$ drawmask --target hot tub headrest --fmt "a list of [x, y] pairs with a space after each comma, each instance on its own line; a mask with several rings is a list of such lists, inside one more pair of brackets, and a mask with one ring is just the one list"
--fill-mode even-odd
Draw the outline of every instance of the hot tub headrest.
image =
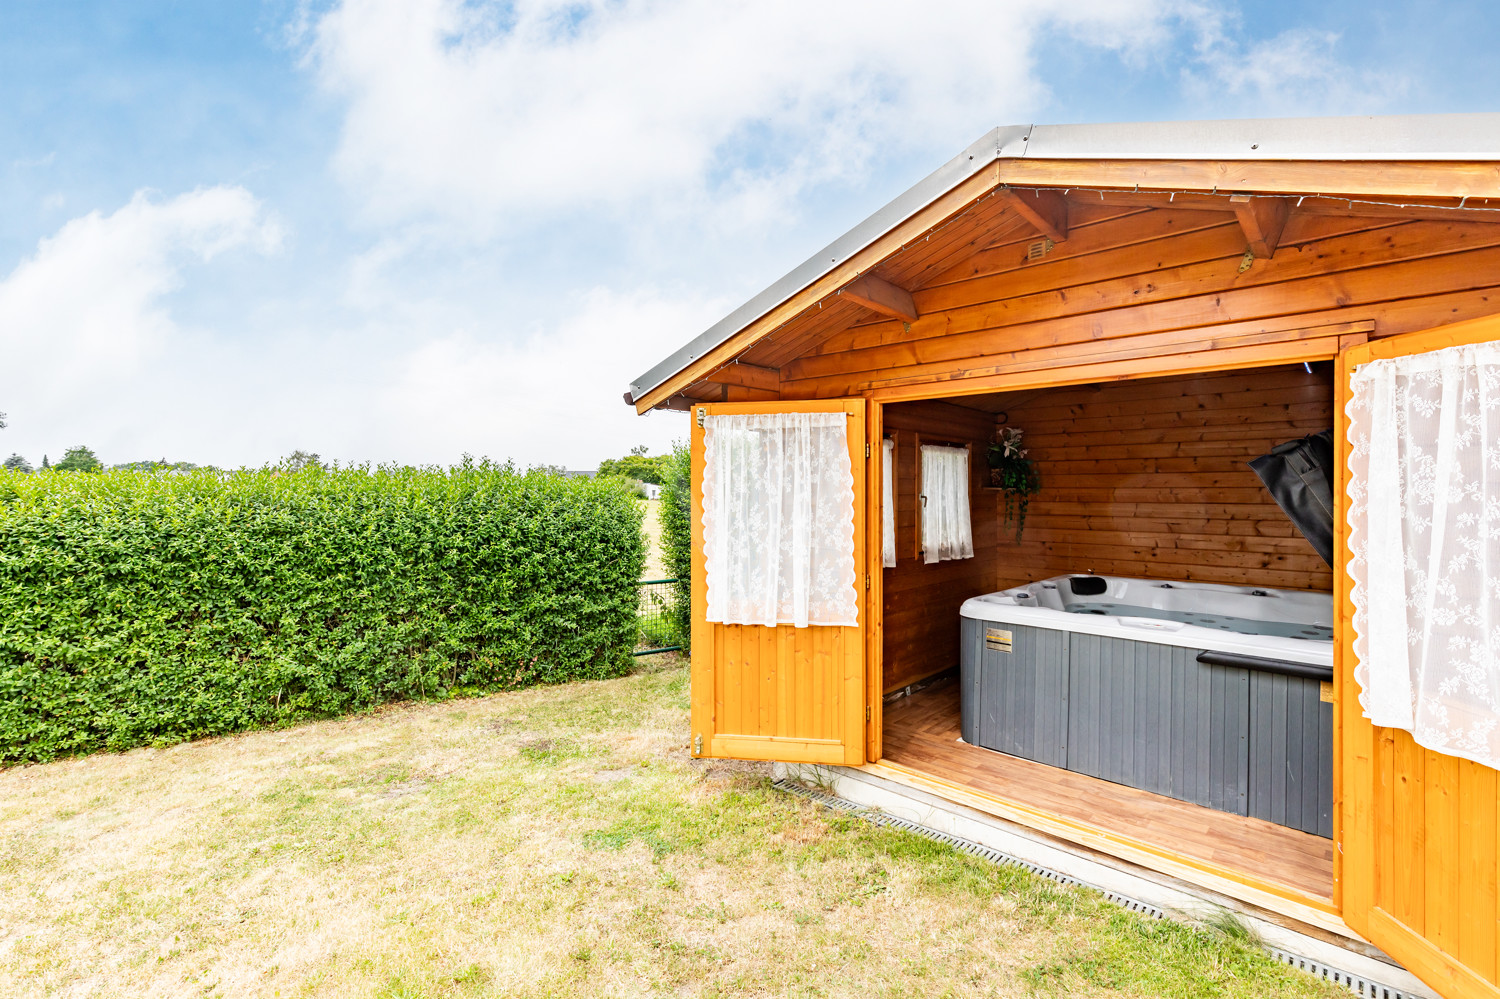
[[1094, 596], [1106, 594], [1108, 587], [1108, 582], [1106, 578], [1097, 576], [1074, 576], [1069, 579], [1072, 594], [1079, 596]]

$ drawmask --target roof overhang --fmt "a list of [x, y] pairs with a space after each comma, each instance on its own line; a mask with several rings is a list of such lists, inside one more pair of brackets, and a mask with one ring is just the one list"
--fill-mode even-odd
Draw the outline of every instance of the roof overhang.
[[641, 413], [663, 402], [690, 369], [721, 366], [741, 339], [740, 349], [796, 311], [794, 299], [825, 294], [879, 263], [891, 236], [922, 232], [924, 216], [943, 217], [956, 193], [972, 200], [1001, 185], [1252, 193], [1306, 194], [1410, 198], [1500, 198], [1500, 113], [1113, 124], [1007, 126], [993, 129], [958, 155], [633, 381], [627, 398]]

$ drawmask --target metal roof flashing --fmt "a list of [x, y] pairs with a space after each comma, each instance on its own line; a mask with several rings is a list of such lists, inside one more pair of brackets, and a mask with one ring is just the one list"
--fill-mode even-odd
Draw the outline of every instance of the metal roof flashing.
[[1494, 159], [1500, 152], [1500, 113], [1400, 115], [1286, 119], [1235, 119], [1212, 121], [1034, 126], [1026, 152], [1030, 158], [1087, 159], [1322, 161], [1453, 161]]
[[1120, 160], [1402, 161], [1467, 161], [1500, 159], [1500, 113], [1054, 125], [1016, 125], [994, 128], [955, 157], [630, 383], [630, 398], [637, 401], [676, 374], [990, 164], [1001, 159]]

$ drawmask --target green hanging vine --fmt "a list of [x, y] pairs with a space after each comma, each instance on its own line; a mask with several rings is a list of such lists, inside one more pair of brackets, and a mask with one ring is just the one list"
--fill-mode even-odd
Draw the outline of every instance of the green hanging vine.
[[1016, 540], [1020, 542], [1030, 497], [1040, 490], [1040, 477], [1033, 461], [1027, 457], [1027, 450], [1021, 447], [1023, 430], [1007, 427], [1000, 430], [999, 439], [989, 447], [988, 454], [992, 485], [1001, 488], [1004, 501], [1004, 522], [1008, 526], [1014, 522]]

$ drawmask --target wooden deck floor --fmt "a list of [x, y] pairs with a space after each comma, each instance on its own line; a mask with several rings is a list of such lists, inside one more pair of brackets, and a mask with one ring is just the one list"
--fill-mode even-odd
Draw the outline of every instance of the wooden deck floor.
[[1157, 848], [1168, 847], [1181, 856], [1236, 871], [1329, 902], [1332, 897], [1332, 841], [1258, 819], [1237, 816], [960, 742], [959, 688], [950, 678], [885, 706], [883, 754], [886, 760], [1015, 804], [1041, 810], [1110, 835]]

